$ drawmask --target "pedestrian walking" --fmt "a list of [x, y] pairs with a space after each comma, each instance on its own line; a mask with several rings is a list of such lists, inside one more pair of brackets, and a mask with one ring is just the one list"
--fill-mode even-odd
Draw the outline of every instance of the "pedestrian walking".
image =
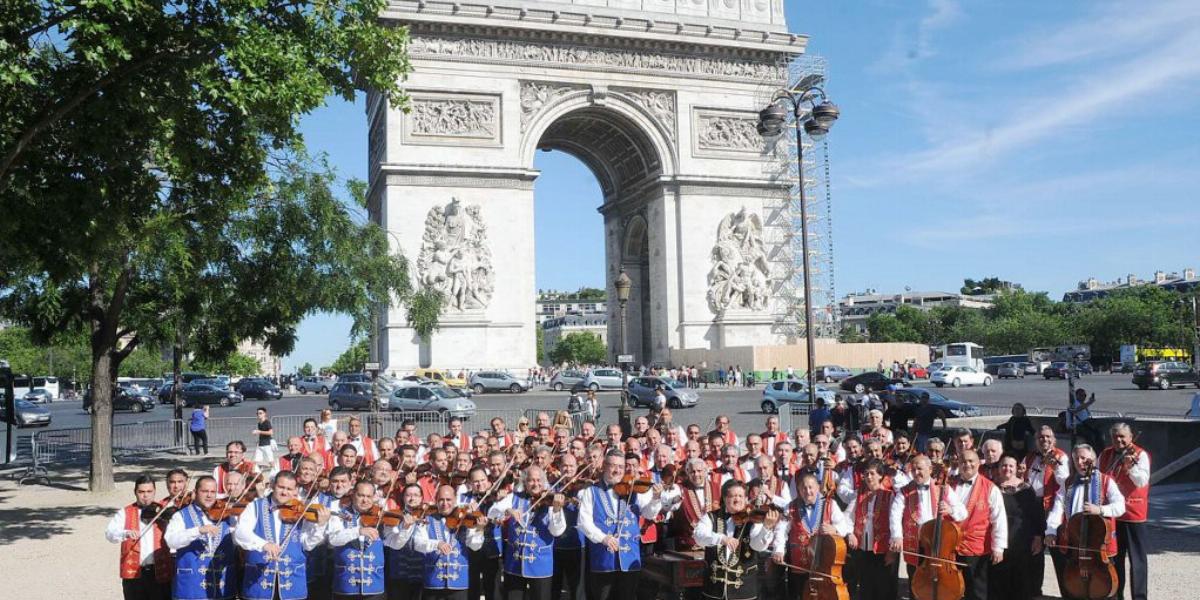
[[207, 421], [209, 414], [209, 407], [206, 405], [196, 407], [191, 414], [189, 422], [189, 427], [192, 442], [191, 447], [192, 453], [198, 455], [202, 454], [206, 455], [208, 451]]
[[270, 465], [274, 463], [274, 452], [276, 448], [276, 444], [273, 438], [273, 428], [266, 409], [261, 407], [256, 410], [257, 420], [256, 427], [251, 433], [257, 435], [258, 439], [255, 455], [254, 462], [261, 465], [263, 464]]

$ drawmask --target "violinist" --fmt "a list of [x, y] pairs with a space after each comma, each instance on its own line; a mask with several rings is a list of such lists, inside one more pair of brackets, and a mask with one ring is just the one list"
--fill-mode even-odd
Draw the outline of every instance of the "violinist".
[[461, 453], [469, 453], [472, 449], [472, 440], [470, 435], [463, 431], [462, 420], [458, 417], [451, 417], [448, 423], [448, 432], [446, 436], [447, 440], [457, 448]]
[[[390, 526], [383, 523], [379, 516], [381, 509], [377, 504], [376, 487], [371, 481], [359, 481], [354, 487], [351, 507], [347, 510], [336, 513], [330, 519], [327, 532], [329, 544], [333, 549], [333, 592], [338, 599], [382, 598], [385, 592], [385, 567], [384, 538], [399, 539], [399, 522]], [[380, 521], [373, 524], [364, 520], [371, 516]]]
[[795, 447], [791, 441], [784, 440], [776, 445], [774, 453], [774, 462], [778, 477], [786, 483], [790, 484], [800, 467], [795, 451]]
[[720, 465], [715, 471], [721, 474], [720, 482], [722, 486], [730, 480], [736, 480], [745, 483], [750, 479], [742, 468], [740, 460], [741, 456], [737, 447], [733, 446], [724, 446], [722, 453], [722, 460]]
[[580, 492], [578, 526], [586, 538], [591, 593], [590, 600], [628, 600], [635, 597], [642, 564], [638, 543], [638, 517], [654, 518], [662, 509], [661, 488], [656, 486], [642, 493], [635, 493], [632, 486], [623, 481], [626, 475], [626, 461], [619, 452], [609, 452], [604, 459], [601, 482]]
[[738, 481], [730, 481], [722, 487], [722, 507], [703, 515], [695, 527], [694, 536], [696, 543], [705, 549], [706, 574], [703, 597], [724, 600], [749, 600], [758, 598], [759, 568], [758, 555], [771, 547], [776, 535], [776, 527], [780, 520], [780, 512], [773, 507], [766, 510], [759, 522], [753, 517], [745, 485]]
[[857, 591], [852, 587], [850, 593], [860, 600], [894, 600], [897, 596], [898, 566], [897, 553], [890, 548], [890, 513], [896, 493], [884, 487], [887, 466], [877, 458], [869, 458], [862, 470], [862, 485], [861, 490], [847, 507], [846, 513], [851, 516], [853, 528], [847, 539], [856, 574]]
[[745, 441], [747, 450], [746, 454], [740, 457], [740, 466], [746, 477], [750, 479], [757, 478], [761, 475], [757, 469], [757, 460], [764, 455], [762, 437], [755, 433], [751, 433], [746, 436]]
[[398, 460], [394, 458], [397, 446], [394, 438], [384, 437], [376, 441], [376, 445], [380, 454], [377, 461], [383, 461], [394, 462], [398, 465]]
[[960, 459], [964, 452], [968, 450], [975, 450], [975, 442], [973, 434], [969, 429], [963, 428], [956, 428], [953, 433], [951, 439], [950, 457], [956, 462]]
[[[437, 489], [442, 484], [441, 479], [442, 474], [448, 473], [449, 463], [449, 458], [444, 448], [437, 448], [430, 451], [429, 456], [430, 461], [427, 470], [418, 476], [417, 484], [421, 487], [425, 494], [425, 501], [430, 502], [434, 501]], [[426, 468], [424, 464], [418, 471]]]
[[124, 600], [164, 600], [170, 597], [170, 584], [173, 568], [168, 547], [163, 542], [162, 529], [146, 522], [154, 517], [160, 509], [155, 501], [156, 489], [153, 477], [144, 473], [136, 479], [134, 487], [135, 501], [117, 511], [108, 523], [105, 534], [107, 541], [120, 545], [119, 571]]
[[[275, 476], [269, 497], [257, 499], [245, 509], [234, 531], [234, 542], [245, 551], [245, 564], [240, 596], [246, 600], [302, 599], [308, 596], [307, 581], [298, 566], [304, 564], [309, 553], [324, 540], [325, 525], [330, 517], [329, 509], [321, 505], [315, 504], [316, 519], [309, 521], [303, 517], [293, 522], [286, 518], [286, 507], [301, 504], [297, 498], [297, 484], [294, 474], [284, 471]], [[303, 503], [304, 513], [308, 512], [307, 503]]]
[[993, 482], [996, 482], [999, 476], [1000, 460], [1004, 452], [1003, 447], [1000, 440], [994, 439], [985, 440], [981, 445], [981, 457], [980, 473]]
[[986, 600], [988, 586], [987, 577], [989, 560], [991, 564], [1002, 562], [1008, 542], [1007, 520], [1002, 494], [994, 483], [979, 474], [981, 462], [978, 452], [972, 449], [960, 449], [959, 460], [959, 472], [951, 491], [965, 507], [968, 516], [959, 523], [962, 533], [962, 538], [956, 550], [961, 563], [966, 565], [960, 568], [963, 573], [966, 600]]
[[898, 490], [894, 496], [889, 514], [890, 551], [901, 553], [907, 564], [908, 577], [910, 582], [918, 564], [918, 535], [923, 524], [938, 516], [960, 521], [967, 517], [967, 511], [957, 495], [947, 492], [946, 487], [932, 479], [933, 465], [929, 456], [918, 455], [910, 461], [913, 479], [910, 483]]
[[189, 478], [186, 472], [182, 469], [177, 468], [168, 471], [166, 478], [166, 485], [167, 497], [158, 503], [163, 506], [173, 503], [177, 509], [186, 503], [191, 502], [191, 499], [183, 500], [188, 494], [186, 489]]
[[361, 420], [356, 417], [351, 417], [348, 422], [348, 443], [354, 446], [363, 463], [367, 466], [373, 465], [379, 459], [379, 452], [375, 441], [371, 438], [363, 434]]
[[810, 547], [815, 536], [824, 535], [846, 537], [852, 530], [852, 525], [831, 497], [822, 495], [822, 485], [813, 474], [805, 474], [801, 478], [797, 497], [788, 508], [789, 519], [783, 520], [778, 527], [774, 538], [773, 557], [776, 563], [789, 565], [788, 584], [792, 594], [798, 594], [806, 587], [810, 574], [807, 570], [812, 567], [812, 555]]
[[548, 490], [544, 468], [534, 464], [526, 469], [524, 491], [496, 502], [488, 511], [488, 519], [501, 522], [504, 578], [503, 587], [507, 599], [550, 600], [552, 596], [552, 576], [555, 570], [554, 557], [554, 540], [566, 531], [566, 521], [564, 512], [565, 496]]
[[415, 473], [417, 466], [417, 447], [410, 444], [403, 444], [398, 447], [399, 459], [399, 464], [397, 471], [405, 484], [412, 484], [417, 482], [417, 474]]
[[720, 466], [724, 456], [724, 449], [726, 445], [725, 438], [720, 432], [712, 431], [706, 435], [707, 447], [707, 453], [706, 460], [708, 461], [710, 470]]
[[299, 470], [300, 459], [304, 457], [303, 448], [303, 442], [299, 436], [292, 436], [287, 439], [287, 453], [280, 455], [276, 460], [272, 473], [277, 473], [285, 470], [295, 472]]
[[[256, 494], [256, 492], [247, 492], [248, 480], [242, 473], [234, 471], [228, 474], [226, 481], [228, 496], [227, 500], [232, 501], [238, 498], [248, 499]], [[231, 525], [235, 525], [237, 516], [229, 516], [227, 519]]]
[[409, 600], [419, 598], [423, 587], [424, 571], [424, 555], [416, 550], [412, 533], [414, 525], [419, 521], [413, 513], [422, 507], [423, 493], [419, 485], [407, 484], [402, 491], [403, 507], [406, 516], [399, 532], [396, 536], [389, 536], [385, 539], [386, 587], [388, 600]]
[[[1058, 491], [1070, 475], [1070, 460], [1066, 453], [1057, 447], [1056, 435], [1052, 427], [1043, 425], [1039, 428], [1035, 437], [1035, 450], [1024, 457], [1024, 477], [1033, 491], [1042, 501], [1043, 511], [1048, 512], [1052, 508]], [[1041, 596], [1045, 564], [1043, 548], [1033, 559], [1030, 576], [1033, 586], [1033, 596]], [[1063, 556], [1059, 553], [1050, 552], [1056, 571], [1061, 573]]]
[[499, 417], [494, 417], [490, 422], [492, 436], [497, 440], [498, 448], [505, 449], [514, 444], [514, 438], [512, 434], [506, 431], [506, 424], [503, 418]]
[[[216, 480], [206, 475], [198, 478], [194, 490], [195, 501], [181, 509], [171, 518], [162, 539], [175, 554], [175, 571], [172, 586], [172, 596], [177, 599], [207, 599], [222, 600], [234, 597], [237, 592], [237, 580], [235, 570], [237, 556], [233, 544], [230, 525], [223, 519], [219, 522], [214, 522], [207, 513], [217, 501]], [[234, 471], [231, 476], [241, 474]]]
[[[1068, 554], [1071, 549], [1059, 547], [1060, 539], [1066, 531], [1066, 525], [1072, 516], [1081, 513], [1100, 516], [1111, 523], [1126, 512], [1126, 500], [1119, 487], [1108, 475], [1095, 469], [1095, 451], [1089, 444], [1079, 444], [1071, 452], [1071, 462], [1074, 473], [1056, 494], [1055, 501], [1046, 518], [1045, 545], [1053, 553]], [[1061, 589], [1065, 589], [1064, 572], [1067, 562], [1064, 558], [1055, 562]], [[1102, 550], [1112, 557], [1118, 549], [1115, 535], [1106, 541]], [[1072, 547], [1080, 541], [1062, 538], [1062, 546]]]
[[341, 466], [351, 471], [357, 479], [360, 464], [361, 465], [357, 448], [351, 444], [344, 443], [337, 447], [337, 459], [336, 466]]
[[751, 497], [751, 502], [756, 508], [769, 505], [782, 509], [786, 508], [792, 501], [792, 497], [788, 481], [778, 475], [772, 459], [765, 455], [757, 457], [755, 470], [759, 475], [756, 479], [761, 482], [762, 487], [759, 498]]
[[766, 418], [766, 430], [760, 434], [763, 444], [765, 453], [769, 455], [775, 455], [777, 444], [789, 440], [787, 433], [781, 430], [778, 416], [773, 415]]
[[302, 453], [306, 456], [310, 456], [316, 454], [322, 456], [323, 461], [327, 464], [331, 461], [328, 460], [329, 445], [328, 440], [322, 435], [315, 419], [311, 418], [307, 418], [303, 423], [303, 428], [304, 434], [301, 439], [302, 443]]
[[[870, 440], [864, 446], [864, 457], [868, 460], [879, 460], [883, 466], [883, 487], [890, 490], [898, 490], [912, 480], [907, 471], [907, 459], [899, 462], [889, 458], [889, 453], [885, 452], [881, 443], [877, 440]], [[896, 438], [898, 442], [902, 440], [907, 441], [903, 434], [898, 434]]]
[[862, 436], [863, 440], [877, 440], [885, 445], [891, 445], [894, 441], [893, 433], [884, 424], [883, 412], [877, 409], [874, 409], [868, 412], [867, 423]]
[[587, 460], [587, 442], [582, 436], [574, 438], [570, 441], [567, 447], [568, 449], [567, 453], [573, 456], [576, 460], [576, 465], [583, 463]]
[[[1146, 539], [1145, 523], [1147, 516], [1151, 464], [1148, 452], [1134, 443], [1134, 437], [1128, 423], [1115, 423], [1109, 431], [1113, 444], [1102, 452], [1099, 458], [1099, 469], [1115, 481], [1125, 499], [1125, 513], [1117, 518], [1116, 527], [1118, 549], [1115, 558], [1115, 566], [1119, 582], [1117, 595], [1121, 595], [1128, 581], [1131, 600], [1145, 600], [1147, 596], [1147, 562], [1145, 545]], [[1126, 578], [1125, 560], [1129, 560], [1129, 572]]]
[[832, 455], [835, 464], [846, 460], [845, 449], [837, 441], [833, 425], [831, 421], [826, 421], [821, 424], [821, 429], [817, 434], [813, 436], [813, 443], [817, 444], [822, 454]]
[[[500, 590], [499, 586], [500, 530], [494, 523], [489, 522], [484, 525], [483, 545], [477, 550], [468, 549], [466, 553], [469, 573], [469, 597], [478, 598], [481, 594], [489, 600], [499, 598]], [[459, 493], [458, 505], [468, 506], [468, 511], [486, 514], [496, 501], [505, 497], [508, 490], [503, 486], [494, 485], [482, 468], [471, 468], [468, 473], [465, 493]], [[502, 464], [498, 469], [498, 473], [504, 469]], [[497, 453], [502, 462], [503, 454]]]
[[730, 418], [726, 415], [718, 415], [715, 420], [715, 427], [714, 431], [722, 435], [725, 446], [739, 446], [739, 439], [737, 435], [730, 426]]
[[[341, 510], [340, 498], [346, 494], [351, 485], [349, 471], [342, 467], [333, 468], [328, 477], [324, 476], [318, 462], [319, 455], [310, 455], [301, 459], [299, 472], [297, 474], [297, 497], [304, 503], [314, 502], [324, 505], [333, 513]], [[330, 596], [332, 584], [332, 550], [328, 544], [321, 544], [310, 550], [306, 563], [306, 577], [310, 600], [322, 600]]]
[[[580, 427], [580, 434], [579, 436], [587, 445], [595, 441], [597, 432], [595, 421], [588, 420], [583, 422]], [[594, 393], [588, 392], [593, 399], [593, 405], [594, 403]]]
[[842, 503], [848, 505], [854, 498], [861, 486], [862, 472], [865, 465], [863, 445], [859, 438], [850, 435], [842, 444], [848, 458], [835, 466], [838, 482], [838, 496]]
[[685, 463], [684, 471], [686, 479], [680, 487], [680, 494], [673, 498], [674, 512], [669, 522], [668, 531], [675, 544], [675, 549], [681, 551], [699, 550], [701, 546], [695, 542], [693, 535], [694, 529], [702, 517], [716, 508], [721, 487], [720, 482], [708, 477], [706, 462], [694, 457]]
[[464, 556], [467, 549], [477, 550], [483, 546], [483, 533], [481, 529], [464, 527], [453, 528], [448, 525], [447, 518], [458, 507], [454, 489], [448, 485], [438, 487], [435, 495], [436, 513], [429, 515], [424, 523], [418, 523], [410, 529], [415, 549], [424, 555], [424, 590], [421, 596], [422, 600], [468, 600], [469, 570]]
[[374, 463], [369, 470], [369, 481], [374, 485], [376, 497], [376, 503], [382, 508], [389, 510], [399, 510], [398, 503], [393, 500], [390, 495], [394, 488], [393, 481], [395, 481], [396, 474], [392, 467], [391, 463], [385, 460], [381, 460]]
[[228, 495], [225, 480], [226, 475], [232, 471], [238, 471], [246, 475], [252, 475], [258, 472], [257, 466], [252, 462], [245, 459], [245, 446], [243, 442], [235, 440], [226, 444], [225, 451], [226, 461], [215, 467], [212, 475], [217, 483], [218, 497], [222, 498]]
[[[566, 527], [564, 533], [556, 538], [554, 545], [554, 560], [555, 568], [551, 590], [556, 593], [565, 589], [567, 600], [576, 600], [581, 597], [583, 535], [578, 528], [579, 507], [578, 503], [568, 503], [564, 508]], [[582, 477], [575, 479], [578, 472], [578, 460], [574, 454], [568, 453], [558, 458], [560, 482], [571, 482], [566, 490], [560, 487], [560, 491], [570, 496], [592, 482]]]

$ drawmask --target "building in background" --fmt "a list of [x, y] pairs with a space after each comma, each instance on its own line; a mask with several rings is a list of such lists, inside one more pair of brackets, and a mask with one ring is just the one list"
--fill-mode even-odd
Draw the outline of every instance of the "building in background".
[[254, 340], [247, 339], [240, 342], [237, 348], [238, 353], [243, 354], [252, 358], [258, 362], [260, 366], [260, 375], [268, 377], [279, 377], [282, 373], [282, 358], [271, 353], [269, 349], [262, 344]]
[[[550, 353], [560, 340], [569, 334], [580, 332], [592, 333], [600, 338], [601, 342], [607, 345], [608, 335], [608, 318], [606, 313], [573, 314], [550, 318], [541, 323], [543, 334], [543, 357], [548, 357]], [[548, 362], [548, 358], [545, 358], [543, 362]]]
[[540, 292], [536, 302], [536, 322], [540, 327], [548, 320], [569, 315], [607, 315], [607, 304], [606, 297], [580, 296], [575, 293], [564, 293], [553, 291]]
[[894, 313], [899, 306], [907, 305], [920, 310], [929, 310], [941, 306], [953, 306], [981, 310], [993, 307], [993, 295], [968, 295], [940, 291], [918, 292], [907, 291], [897, 294], [878, 294], [872, 290], [864, 293], [849, 294], [838, 302], [842, 328], [853, 328], [864, 335], [868, 331], [867, 322], [871, 315], [878, 313]]
[[1079, 283], [1076, 290], [1064, 294], [1063, 301], [1077, 303], [1086, 302], [1100, 298], [1114, 291], [1132, 289], [1136, 287], [1153, 285], [1168, 290], [1186, 292], [1197, 289], [1200, 285], [1200, 280], [1197, 276], [1194, 268], [1189, 267], [1183, 269], [1183, 273], [1156, 271], [1152, 279], [1142, 280], [1130, 273], [1125, 279], [1111, 282], [1100, 282], [1097, 278], [1093, 277]]

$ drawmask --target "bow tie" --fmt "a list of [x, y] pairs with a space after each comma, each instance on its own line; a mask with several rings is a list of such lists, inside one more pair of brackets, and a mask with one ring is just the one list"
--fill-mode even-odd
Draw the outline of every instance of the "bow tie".
[[929, 490], [930, 486], [929, 484], [917, 484], [918, 489], [924, 491]]

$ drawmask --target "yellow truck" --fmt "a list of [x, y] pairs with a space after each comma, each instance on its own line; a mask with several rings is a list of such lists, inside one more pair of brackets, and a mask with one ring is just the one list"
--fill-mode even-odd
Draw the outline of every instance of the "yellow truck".
[[468, 386], [465, 376], [461, 377], [446, 371], [434, 369], [423, 368], [418, 369], [413, 373], [417, 376], [424, 377], [444, 384], [449, 387], [457, 389], [464, 389]]

